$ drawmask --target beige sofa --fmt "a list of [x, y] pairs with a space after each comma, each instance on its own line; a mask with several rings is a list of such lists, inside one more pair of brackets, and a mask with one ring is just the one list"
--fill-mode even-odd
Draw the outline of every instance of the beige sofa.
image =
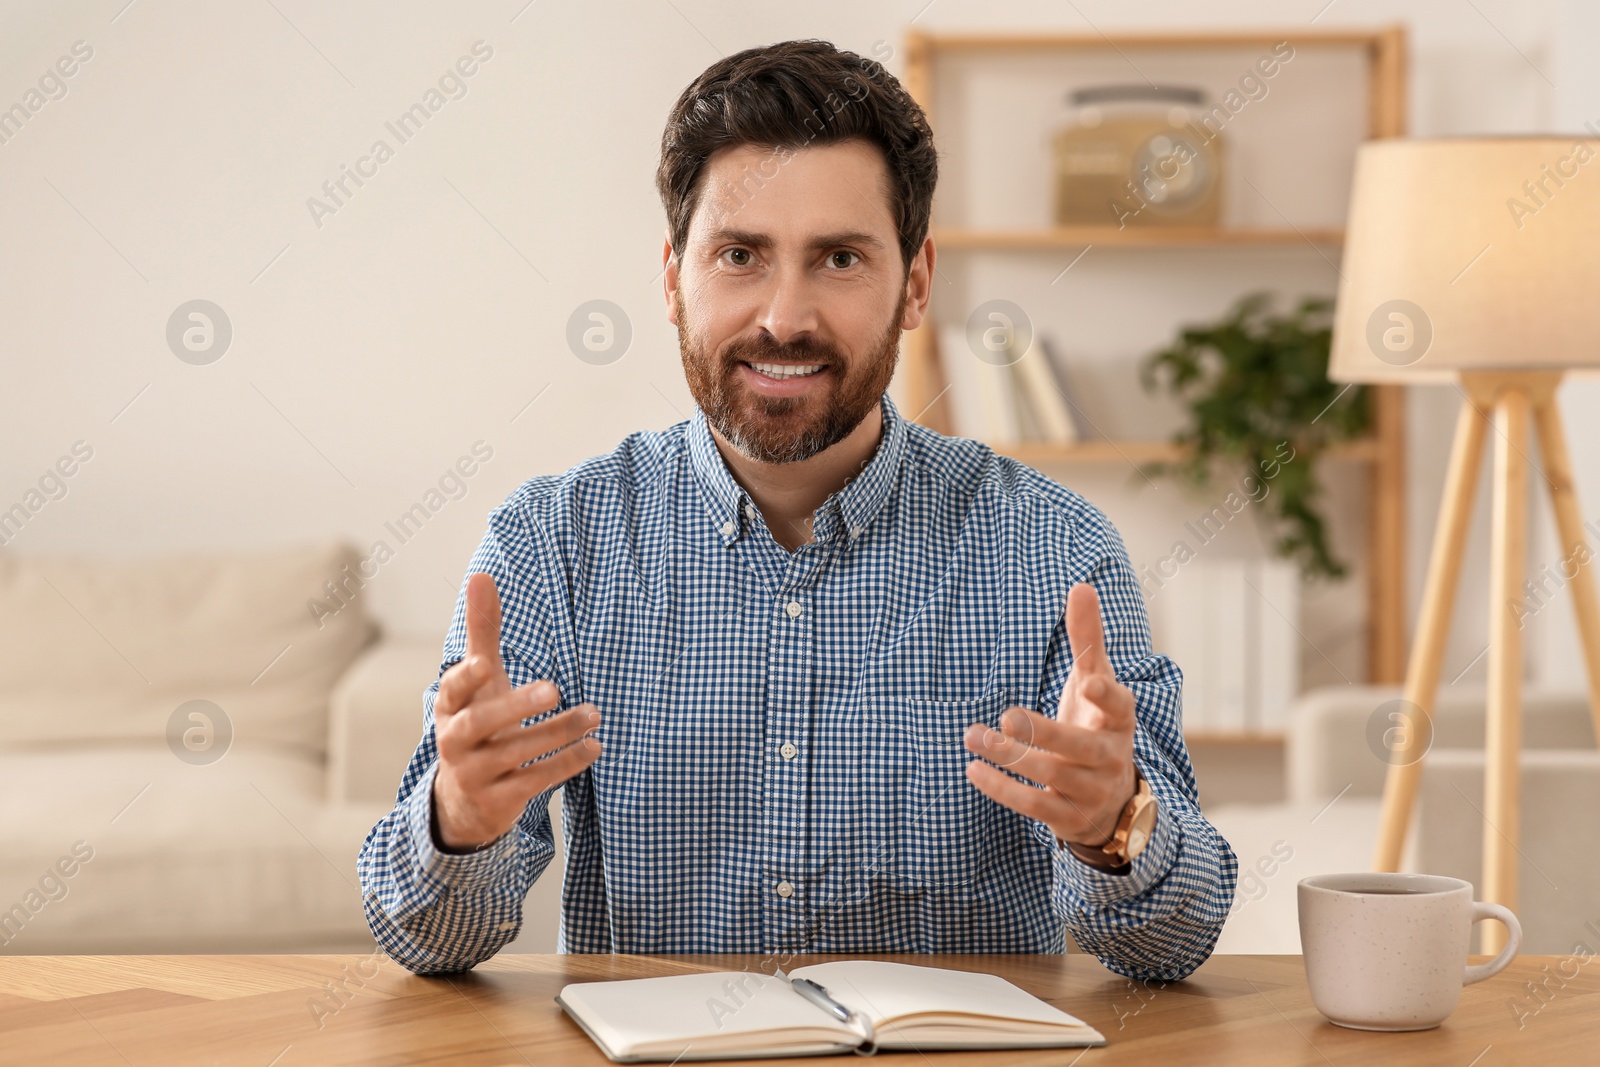
[[[1295, 883], [1315, 874], [1370, 869], [1387, 769], [1382, 733], [1394, 724], [1387, 716], [1400, 696], [1399, 687], [1337, 686], [1305, 694], [1292, 710], [1286, 752], [1288, 796], [1279, 804], [1221, 806], [1206, 812], [1240, 857], [1241, 873], [1234, 908], [1219, 940], [1218, 952], [1299, 952]], [[1525, 931], [1524, 951], [1567, 955], [1578, 940], [1600, 949], [1600, 826], [1589, 814], [1600, 809], [1600, 752], [1596, 751], [1586, 703], [1582, 695], [1531, 692], [1525, 697], [1520, 898], [1516, 909]], [[1402, 863], [1403, 869], [1452, 875], [1480, 884], [1481, 871], [1484, 693], [1482, 687], [1444, 686], [1439, 693], [1434, 738], [1425, 760], [1418, 806]]]
[[371, 948], [355, 874], [355, 857], [368, 829], [388, 809], [421, 727], [421, 693], [437, 674], [440, 641], [380, 641], [353, 573], [360, 556], [347, 546], [331, 543], [280, 551], [135, 560], [0, 556], [0, 919], [0, 953], [355, 951]]
[[[1600, 756], [1585, 695], [1533, 691], [1524, 696], [1518, 917], [1525, 933], [1524, 952], [1567, 955], [1578, 941], [1600, 950], [1600, 792]], [[1462, 878], [1481, 886], [1482, 867], [1485, 700], [1484, 689], [1444, 686], [1439, 695], [1432, 746], [1425, 759], [1414, 829], [1413, 869]], [[1381, 798], [1386, 767], [1365, 739], [1374, 710], [1399, 697], [1399, 689], [1383, 687], [1342, 687], [1310, 694], [1299, 705], [1288, 754], [1290, 783], [1306, 798], [1326, 795], [1350, 784], [1350, 795]]]
[[[422, 692], [438, 673], [440, 640], [379, 639], [353, 572], [360, 558], [350, 547], [333, 543], [277, 552], [128, 561], [22, 557], [0, 553], [0, 953], [361, 951], [371, 947], [355, 875], [355, 858], [367, 831], [387, 810], [420, 733]], [[1217, 951], [1296, 952], [1295, 881], [1310, 874], [1367, 868], [1386, 766], [1368, 742], [1369, 722], [1398, 689], [1349, 685], [1307, 694], [1293, 712], [1287, 756], [1290, 795], [1283, 804], [1230, 806], [1206, 812], [1240, 856], [1240, 892]], [[1521, 913], [1530, 952], [1568, 953], [1577, 939], [1600, 946], [1600, 762], [1582, 697], [1531, 694], [1526, 709]], [[1480, 868], [1483, 692], [1445, 686], [1406, 867], [1476, 879]], [[559, 857], [529, 894], [523, 931], [510, 950], [554, 951], [561, 870]]]

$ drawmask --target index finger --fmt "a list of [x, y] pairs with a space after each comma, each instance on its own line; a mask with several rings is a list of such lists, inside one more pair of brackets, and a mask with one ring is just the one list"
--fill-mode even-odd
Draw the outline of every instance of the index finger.
[[465, 614], [466, 638], [466, 658], [477, 656], [494, 667], [500, 667], [501, 604], [493, 577], [485, 572], [474, 572], [468, 578]]
[[1113, 674], [1112, 667], [1105, 645], [1105, 638], [1097, 591], [1091, 583], [1081, 581], [1070, 590], [1065, 611], [1068, 640], [1073, 659], [1072, 672]]

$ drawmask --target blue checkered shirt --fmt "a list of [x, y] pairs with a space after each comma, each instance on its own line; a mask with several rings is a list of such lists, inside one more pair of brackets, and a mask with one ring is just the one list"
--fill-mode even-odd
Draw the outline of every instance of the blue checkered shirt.
[[[1074, 492], [975, 441], [945, 437], [904, 419], [885, 395], [883, 438], [872, 460], [814, 514], [813, 541], [787, 552], [722, 461], [702, 412], [664, 431], [633, 433], [612, 453], [525, 483], [494, 511], [468, 570], [492, 574], [503, 602], [502, 655], [512, 685], [551, 678], [568, 706], [587, 701], [601, 708], [603, 756], [565, 786], [561, 951], [626, 953], [1064, 952], [1066, 932], [1113, 970], [1134, 978], [1181, 979], [1208, 958], [1232, 903], [1238, 864], [1228, 844], [1198, 811], [1195, 776], [1180, 728], [1181, 671], [1153, 649], [1141, 590], [1118, 533], [1103, 513]], [[1138, 701], [1134, 759], [1160, 802], [1154, 837], [1124, 875], [1081, 863], [1045, 826], [987, 799], [965, 777], [964, 729], [975, 720], [993, 726], [1012, 703], [1054, 710], [1073, 663], [1062, 616], [1067, 591], [1081, 580], [1098, 588], [1111, 664]], [[555, 855], [547, 793], [530, 801], [517, 825], [492, 847], [466, 855], [440, 853], [430, 834], [436, 680], [424, 693], [423, 731], [391, 812], [369, 832], [358, 861], [368, 922], [387, 953], [417, 973], [458, 972], [492, 956], [518, 934], [526, 893]], [[464, 584], [444, 646], [441, 673], [465, 655]]]

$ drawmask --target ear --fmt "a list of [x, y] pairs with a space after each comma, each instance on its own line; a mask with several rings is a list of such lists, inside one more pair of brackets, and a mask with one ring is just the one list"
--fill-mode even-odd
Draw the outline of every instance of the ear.
[[913, 330], [919, 327], [924, 319], [931, 294], [931, 285], [936, 257], [936, 251], [933, 239], [929, 234], [913, 259], [907, 277], [907, 297], [901, 323], [901, 330]]
[[664, 298], [666, 302], [668, 322], [674, 326], [678, 326], [677, 305], [677, 292], [679, 281], [678, 270], [679, 262], [672, 249], [670, 229], [665, 234], [663, 249], [663, 266], [662, 281]]

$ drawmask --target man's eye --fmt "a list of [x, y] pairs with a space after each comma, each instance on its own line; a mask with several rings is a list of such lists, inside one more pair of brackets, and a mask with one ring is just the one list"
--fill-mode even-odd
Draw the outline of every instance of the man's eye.
[[[833, 265], [840, 268], [847, 268], [854, 265], [860, 258], [859, 254], [852, 251], [844, 250], [840, 250], [830, 254], [829, 261]], [[839, 262], [841, 257], [845, 258], [845, 262]]]
[[[751, 254], [749, 250], [741, 248], [735, 248], [728, 251], [726, 255], [730, 257], [749, 257]], [[739, 266], [748, 265], [749, 260], [747, 259], [730, 259], [734, 266]]]

